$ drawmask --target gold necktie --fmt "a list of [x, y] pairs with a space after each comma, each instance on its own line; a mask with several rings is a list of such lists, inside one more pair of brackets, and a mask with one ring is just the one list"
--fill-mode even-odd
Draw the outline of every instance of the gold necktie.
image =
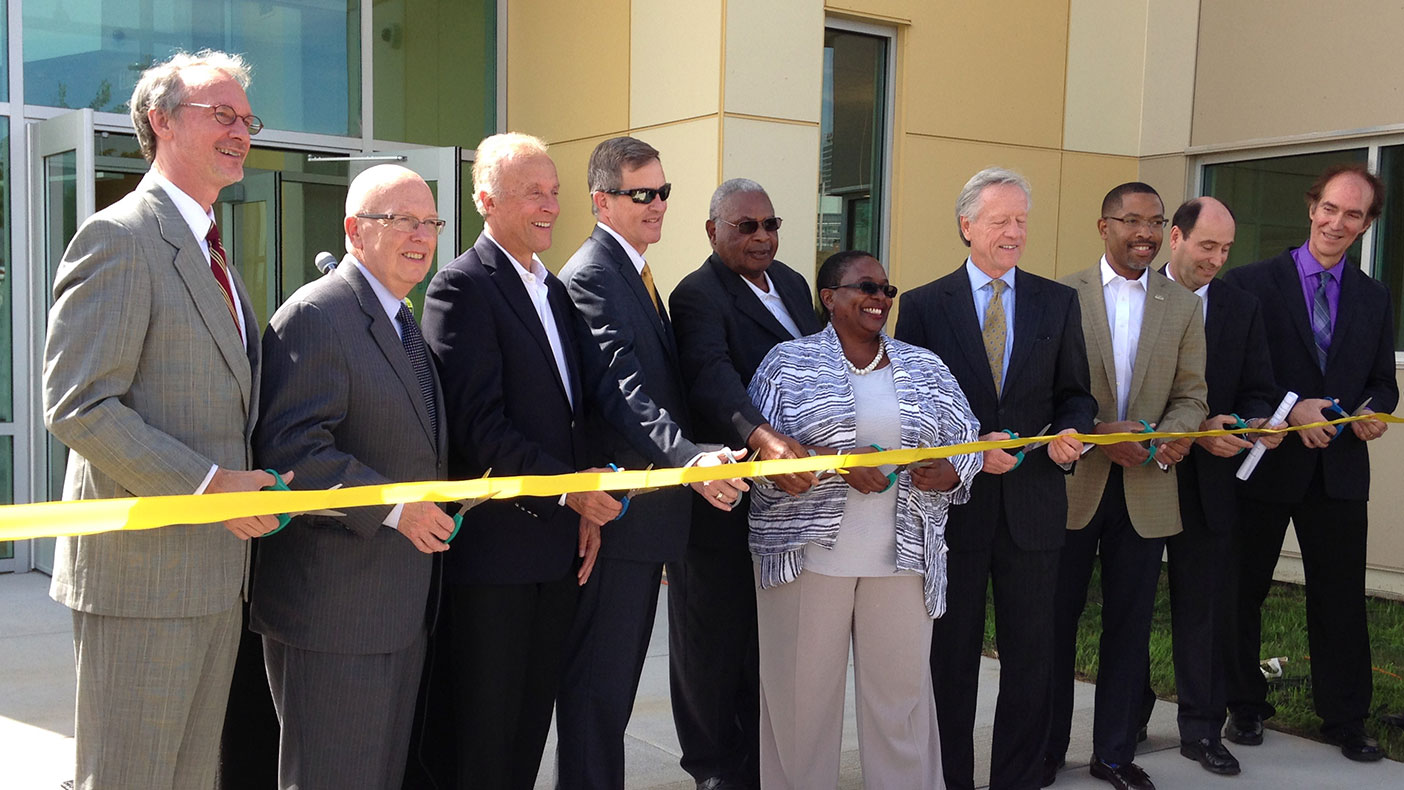
[[645, 262], [641, 272], [642, 281], [654, 305], [656, 311], [660, 310], [659, 299], [649, 265]]
[[988, 362], [992, 375], [996, 391], [1000, 392], [1002, 387], [1003, 361], [1006, 343], [1006, 319], [1002, 296], [1003, 290], [1007, 287], [1005, 282], [994, 278], [989, 285], [993, 292], [986, 310], [983, 329], [983, 339]]

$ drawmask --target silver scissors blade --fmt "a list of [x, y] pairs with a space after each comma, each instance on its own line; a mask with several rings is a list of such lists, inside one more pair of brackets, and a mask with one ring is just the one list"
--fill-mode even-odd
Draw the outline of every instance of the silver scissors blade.
[[[661, 488], [657, 486], [652, 487], [642, 487], [628, 490], [625, 497], [631, 499], [642, 494], [656, 491]], [[650, 471], [654, 468], [654, 464], [650, 463], [641, 471]]]
[[[294, 517], [308, 515], [315, 516], [345, 517], [345, 513], [336, 510], [326, 509], [316, 509], [318, 510], [296, 511], [286, 514], [290, 517]], [[327, 490], [335, 490], [341, 488], [342, 484], [338, 483]]]
[[[461, 514], [493, 498], [491, 495], [482, 497], [461, 499], [456, 501], [460, 506], [459, 514]], [[487, 479], [491, 473], [493, 468], [488, 468], [484, 473], [480, 479]]]
[[[1023, 449], [1025, 452], [1045, 446], [1051, 443], [1052, 439], [1047, 439], [1034, 442], [1024, 446]], [[1035, 435], [1046, 435], [1053, 425], [1049, 423], [1039, 430]]]

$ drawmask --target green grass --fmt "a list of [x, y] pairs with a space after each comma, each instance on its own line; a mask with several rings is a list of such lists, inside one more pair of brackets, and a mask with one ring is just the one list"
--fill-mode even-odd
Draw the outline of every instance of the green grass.
[[[1318, 740], [1321, 721], [1314, 713], [1311, 699], [1310, 666], [1305, 620], [1305, 592], [1299, 585], [1274, 583], [1264, 606], [1261, 653], [1264, 658], [1286, 656], [1283, 681], [1270, 684], [1269, 701], [1277, 708], [1277, 715], [1267, 721], [1270, 728]], [[1373, 714], [1365, 721], [1367, 732], [1377, 738], [1389, 758], [1404, 762], [1404, 729], [1382, 722], [1380, 715], [1404, 713], [1404, 609], [1404, 602], [1368, 597], [1367, 607], [1374, 671]], [[1175, 696], [1168, 589], [1163, 571], [1158, 587], [1150, 646], [1151, 684], [1159, 697], [1171, 701]], [[1097, 646], [1100, 629], [1101, 597], [1098, 569], [1094, 568], [1087, 604], [1080, 622], [1075, 665], [1079, 678], [1094, 680], [1097, 672]], [[988, 655], [995, 655], [993, 603], [987, 603], [985, 650]]]

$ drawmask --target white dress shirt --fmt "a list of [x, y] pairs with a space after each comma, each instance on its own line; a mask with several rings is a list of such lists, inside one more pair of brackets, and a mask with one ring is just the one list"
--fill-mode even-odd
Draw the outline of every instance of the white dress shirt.
[[1128, 280], [1115, 273], [1108, 263], [1104, 254], [1100, 261], [1104, 300], [1108, 325], [1111, 332], [1115, 363], [1117, 410], [1119, 420], [1126, 420], [1127, 402], [1134, 369], [1142, 322], [1148, 281], [1148, 270], [1143, 270], [1139, 278]]
[[549, 290], [547, 284], [548, 272], [538, 257], [533, 254], [529, 267], [518, 261], [497, 242], [489, 230], [485, 228], [483, 233], [514, 265], [514, 269], [519, 276], [539, 318], [548, 341], [568, 402], [574, 407], [571, 380], [558, 326], [549, 302]]
[[788, 311], [773, 282], [769, 277], [767, 272], [762, 272], [762, 276], [765, 278], [766, 290], [762, 290], [747, 278], [737, 275], [752, 291], [758, 298], [762, 304], [793, 337], [797, 338], [802, 336], [800, 330]]

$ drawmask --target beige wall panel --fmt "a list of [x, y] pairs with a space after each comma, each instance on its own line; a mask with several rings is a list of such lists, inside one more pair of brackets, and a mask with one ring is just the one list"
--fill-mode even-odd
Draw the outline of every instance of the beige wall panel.
[[1070, 0], [1067, 36], [1067, 64], [1063, 145], [1068, 150], [1136, 156], [1140, 149], [1147, 40], [1147, 0]]
[[1166, 217], [1171, 216], [1179, 204], [1190, 197], [1187, 181], [1187, 161], [1184, 155], [1171, 155], [1142, 158], [1139, 163], [1139, 172], [1138, 179], [1154, 186], [1161, 195], [1166, 207]]
[[1194, 98], [1195, 63], [1198, 39], [1199, 3], [1182, 0], [1148, 0], [1147, 9], [1143, 105], [1139, 151], [1141, 156], [1181, 152], [1189, 145]]
[[[1404, 82], [1404, 60], [1399, 57], [1399, 32], [1404, 29], [1404, 4], [1383, 2], [1322, 4], [1313, 0], [1241, 0], [1201, 3], [1192, 142], [1195, 146], [1229, 144], [1239, 141], [1400, 123], [1404, 116], [1404, 92], [1396, 87]], [[1323, 57], [1303, 56], [1311, 51], [1339, 55], [1334, 67], [1323, 65]], [[1340, 34], [1319, 38], [1323, 24]]]
[[726, 3], [725, 110], [730, 112], [818, 123], [821, 106], [824, 13], [821, 6], [811, 0], [769, 0], [765, 3], [731, 2]]
[[913, 23], [903, 36], [899, 56], [898, 99], [906, 113], [906, 132], [974, 140], [1059, 149], [1063, 131], [1064, 79], [1067, 57], [1068, 4], [1066, 0], [988, 0], [979, 3], [915, 0], [905, 3], [872, 4], [881, 7], [901, 6]]
[[719, 105], [721, 61], [722, 0], [694, 0], [687, 3], [633, 2], [631, 13], [631, 40], [629, 66], [630, 126], [637, 128], [715, 113]]
[[1058, 152], [915, 136], [906, 137], [899, 184], [894, 184], [894, 200], [897, 210], [892, 229], [893, 248], [887, 262], [893, 283], [907, 291], [953, 271], [969, 253], [959, 237], [954, 218], [954, 205], [960, 189], [970, 177], [983, 168], [994, 165], [1011, 168], [1028, 177], [1033, 189], [1033, 209], [1030, 216], [1028, 244], [1020, 265], [1032, 272], [1049, 277], [1052, 272], [1058, 234], [1059, 156]]
[[816, 126], [726, 118], [723, 129], [722, 180], [738, 177], [750, 178], [762, 184], [770, 196], [776, 215], [785, 219], [781, 234], [782, 242], [778, 257], [805, 276], [813, 284], [815, 271], [815, 250], [817, 237], [819, 130]]
[[584, 4], [569, 0], [536, 0], [530, 3], [508, 3], [507, 96], [507, 129], [535, 134], [551, 142], [603, 135], [629, 127], [629, 94], [627, 54], [630, 50], [630, 5], [628, 0], [603, 0]]
[[1138, 161], [1134, 158], [1067, 152], [1062, 157], [1058, 203], [1058, 232], [1056, 277], [1062, 277], [1094, 265], [1105, 250], [1096, 228], [1102, 201], [1108, 191], [1119, 184], [1138, 179]]
[[552, 272], [559, 272], [569, 258], [591, 232], [595, 222], [590, 210], [590, 201], [586, 181], [586, 168], [589, 157], [595, 146], [612, 134], [550, 145], [549, 152], [556, 166], [561, 188], [559, 198], [561, 212], [554, 227], [552, 248], [538, 255]]

